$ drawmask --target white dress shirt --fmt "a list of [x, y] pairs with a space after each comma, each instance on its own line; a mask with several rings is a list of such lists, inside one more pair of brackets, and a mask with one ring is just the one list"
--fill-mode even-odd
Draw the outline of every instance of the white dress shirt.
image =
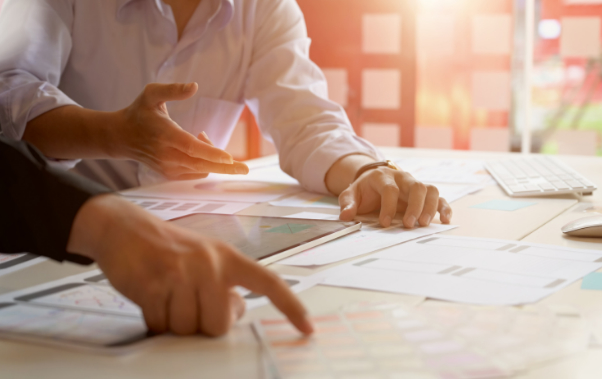
[[[352, 153], [362, 153], [378, 159], [380, 155], [370, 143], [356, 136], [343, 109], [328, 99], [326, 82], [321, 70], [308, 58], [310, 45], [302, 13], [294, 0], [202, 0], [179, 41], [176, 24], [170, 7], [159, 0], [7, 0], [0, 14], [0, 122], [4, 135], [16, 139], [21, 138], [28, 122], [34, 118], [57, 107], [72, 104], [99, 111], [115, 111], [130, 105], [148, 83], [198, 82], [199, 92], [189, 100], [168, 103], [169, 114], [182, 128], [196, 136], [203, 130], [219, 148], [225, 148], [245, 103], [253, 112], [264, 136], [272, 140], [279, 151], [281, 168], [310, 191], [327, 192], [324, 181], [326, 172], [339, 158]], [[158, 180], [149, 170], [140, 166], [137, 176], [140, 184], [148, 184]]]

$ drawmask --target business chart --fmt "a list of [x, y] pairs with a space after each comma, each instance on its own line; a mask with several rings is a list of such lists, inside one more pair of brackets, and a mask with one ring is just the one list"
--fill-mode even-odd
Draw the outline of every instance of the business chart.
[[253, 203], [239, 202], [193, 201], [195, 200], [187, 200], [152, 198], [130, 197], [125, 196], [129, 201], [145, 209], [156, 216], [164, 220], [169, 220], [191, 214], [198, 213], [233, 214], [243, 210], [253, 205]]

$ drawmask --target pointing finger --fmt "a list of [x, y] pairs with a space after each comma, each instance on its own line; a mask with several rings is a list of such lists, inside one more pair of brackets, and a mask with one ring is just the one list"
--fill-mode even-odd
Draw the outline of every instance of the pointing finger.
[[256, 293], [262, 294], [268, 297], [272, 302], [292, 323], [299, 330], [305, 334], [311, 334], [313, 331], [313, 327], [307, 316], [307, 313], [304, 307], [297, 297], [291, 291], [283, 280], [274, 273], [260, 266], [256, 263], [237, 253], [233, 260], [233, 268], [231, 272], [231, 282], [235, 285], [240, 285]]

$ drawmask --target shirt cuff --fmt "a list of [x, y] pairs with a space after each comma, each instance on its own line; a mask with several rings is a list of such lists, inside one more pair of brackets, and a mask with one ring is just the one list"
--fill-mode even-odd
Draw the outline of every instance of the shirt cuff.
[[325, 183], [325, 178], [328, 171], [338, 160], [348, 155], [357, 154], [361, 154], [369, 156], [376, 160], [384, 160], [384, 156], [369, 142], [355, 135], [340, 133], [333, 133], [309, 156], [304, 165], [302, 175], [301, 182], [308, 191], [327, 194], [331, 194], [328, 190]]

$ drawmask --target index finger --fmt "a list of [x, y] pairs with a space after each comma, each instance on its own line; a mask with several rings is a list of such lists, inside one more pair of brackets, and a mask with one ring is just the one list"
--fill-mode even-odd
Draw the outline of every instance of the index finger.
[[233, 159], [231, 155], [225, 151], [205, 142], [201, 141], [190, 134], [182, 130], [182, 131], [173, 135], [171, 141], [171, 146], [190, 156], [196, 158], [200, 158], [211, 162], [227, 164], [233, 164]]
[[292, 292], [281, 278], [276, 274], [270, 271], [247, 258], [237, 253], [234, 259], [231, 279], [234, 285], [240, 285], [254, 292], [267, 296], [272, 302], [291, 322], [298, 330], [305, 334], [309, 334], [313, 333], [313, 327], [307, 316], [307, 312], [305, 308], [299, 300]]

